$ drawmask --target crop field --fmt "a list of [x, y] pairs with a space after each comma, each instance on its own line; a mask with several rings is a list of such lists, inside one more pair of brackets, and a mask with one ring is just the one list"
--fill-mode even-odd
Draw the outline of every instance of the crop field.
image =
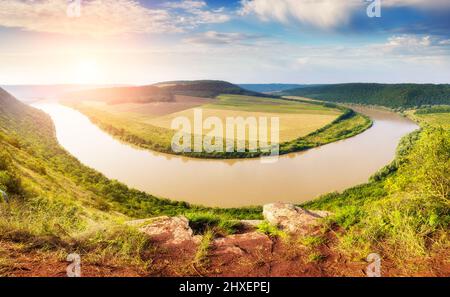
[[[226, 117], [241, 117], [245, 118], [252, 117], [268, 117], [270, 127], [270, 117], [278, 117], [280, 121], [280, 141], [284, 142], [293, 140], [300, 137], [305, 136], [330, 123], [340, 115], [342, 111], [320, 105], [288, 101], [279, 99], [273, 99], [235, 95], [223, 95], [215, 99], [211, 99], [183, 96], [177, 96], [176, 102], [169, 102], [147, 103], [143, 104], [133, 103], [110, 105], [93, 101], [85, 101], [76, 107], [89, 116], [94, 117], [102, 122], [108, 123], [116, 127], [121, 127], [140, 137], [159, 141], [163, 141], [163, 145], [168, 146], [167, 142], [171, 139], [173, 132], [171, 128], [172, 121], [179, 116], [188, 118], [193, 124], [194, 108], [201, 108], [203, 119], [210, 117], [219, 117], [225, 125]], [[209, 133], [205, 129], [203, 133]], [[160, 134], [168, 134], [164, 136]]]
[[450, 113], [432, 113], [434, 114], [430, 114], [416, 115], [420, 120], [429, 124], [433, 126], [439, 126], [445, 129], [450, 129]]

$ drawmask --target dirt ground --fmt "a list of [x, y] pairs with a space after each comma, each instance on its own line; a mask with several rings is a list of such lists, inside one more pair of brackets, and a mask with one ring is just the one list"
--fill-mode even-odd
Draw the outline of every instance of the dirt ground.
[[[153, 277], [178, 276], [217, 277], [221, 276], [248, 277], [357, 277], [365, 277], [368, 263], [363, 260], [356, 260], [337, 252], [335, 247], [336, 239], [334, 234], [328, 233], [326, 242], [312, 250], [299, 244], [294, 238], [289, 240], [270, 238], [265, 235], [255, 233], [250, 235], [237, 235], [214, 241], [206, 257], [200, 261], [194, 260], [198, 248], [192, 244], [187, 244], [180, 246], [158, 247], [158, 251], [146, 269], [139, 267], [114, 263], [80, 263], [82, 276], [111, 277]], [[0, 276], [23, 277], [38, 277], [42, 276], [51, 277], [63, 277], [67, 275], [66, 269], [69, 263], [64, 259], [68, 256], [61, 253], [46, 251], [25, 251], [14, 243], [0, 242]], [[437, 277], [450, 276], [449, 252], [411, 263], [397, 264], [388, 259], [382, 259], [382, 276], [424, 276]]]

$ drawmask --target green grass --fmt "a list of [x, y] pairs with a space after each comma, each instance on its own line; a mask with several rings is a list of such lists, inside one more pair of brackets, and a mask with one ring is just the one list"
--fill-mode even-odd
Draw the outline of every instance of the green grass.
[[286, 233], [281, 230], [277, 227], [273, 225], [266, 221], [265, 221], [258, 225], [257, 230], [258, 232], [262, 233], [271, 237], [281, 237], [283, 238], [287, 236]]
[[194, 263], [195, 267], [200, 268], [204, 268], [208, 263], [208, 256], [210, 251], [212, 247], [212, 243], [215, 237], [215, 233], [213, 231], [209, 230], [205, 232], [199, 245], [196, 252], [193, 263]]
[[325, 114], [334, 113], [338, 114], [340, 111], [334, 107], [330, 107], [320, 104], [314, 104], [303, 102], [293, 101], [276, 98], [266, 98], [245, 96], [233, 95], [221, 95], [217, 97], [218, 101], [204, 106], [206, 108], [228, 109], [244, 111], [255, 112], [280, 113], [302, 113]]
[[241, 226], [238, 220], [236, 220], [229, 216], [224, 215], [222, 216], [209, 212], [195, 212], [191, 213], [187, 213], [186, 216], [189, 220], [190, 227], [198, 234], [204, 234], [207, 230], [211, 230], [218, 234], [225, 235], [233, 234], [237, 232]]
[[301, 238], [300, 239], [300, 243], [305, 246], [309, 248], [316, 248], [320, 246], [325, 244], [327, 241], [327, 239], [325, 237], [321, 236], [305, 236]]
[[394, 259], [412, 259], [416, 257], [423, 257], [435, 251], [444, 250], [449, 245], [448, 234], [450, 219], [450, 131], [444, 128], [450, 121], [450, 114], [441, 113], [440, 121], [435, 121], [435, 114], [420, 114], [422, 131], [413, 133], [404, 138], [399, 146], [396, 160], [373, 177], [370, 183], [346, 190], [342, 193], [333, 193], [325, 195], [317, 200], [306, 203], [302, 207], [314, 209], [329, 210], [335, 214], [328, 219], [330, 225], [336, 224], [346, 230], [340, 236], [341, 248], [351, 254], [357, 254], [362, 257], [369, 251], [387, 253]]
[[311, 263], [316, 263], [324, 261], [326, 258], [325, 256], [318, 252], [313, 252], [308, 255], [308, 262]]

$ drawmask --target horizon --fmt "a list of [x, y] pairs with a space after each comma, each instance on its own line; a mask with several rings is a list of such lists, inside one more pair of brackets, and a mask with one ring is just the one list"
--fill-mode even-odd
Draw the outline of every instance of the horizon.
[[334, 1], [330, 0], [276, 0], [170, 0], [119, 0], [89, 1], [43, 0], [38, 2], [17, 0], [4, 0], [0, 4], [0, 62], [2, 66], [1, 85], [118, 85], [146, 85], [162, 81], [185, 80], [220, 80], [250, 84], [271, 84], [275, 81], [282, 84], [326, 84], [363, 82], [378, 83], [426, 83], [441, 84], [450, 82], [450, 2], [442, 0], [385, 0], [381, 2], [380, 17], [370, 17], [368, 8], [371, 3], [363, 0]]

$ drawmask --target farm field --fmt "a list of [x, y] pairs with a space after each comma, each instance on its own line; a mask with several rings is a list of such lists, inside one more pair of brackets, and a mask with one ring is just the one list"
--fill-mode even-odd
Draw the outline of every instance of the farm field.
[[[176, 131], [171, 129], [172, 120], [181, 116], [188, 118], [193, 123], [194, 109], [201, 109], [203, 118], [212, 117], [218, 117], [224, 124], [224, 136], [225, 134], [225, 122], [228, 117], [257, 117], [267, 117], [269, 122], [268, 133], [270, 142], [270, 117], [279, 117], [280, 127], [280, 144], [287, 152], [298, 151], [313, 147], [355, 135], [355, 130], [358, 134], [369, 127], [370, 120], [358, 114], [353, 114], [341, 121], [340, 119], [348, 110], [334, 106], [313, 102], [301, 102], [272, 98], [238, 95], [220, 95], [215, 99], [176, 95], [174, 102], [161, 102], [110, 104], [96, 101], [86, 101], [72, 102], [67, 104], [83, 113], [104, 130], [124, 141], [150, 149], [162, 152], [171, 153], [171, 141]], [[193, 157], [227, 158], [232, 157], [252, 157], [256, 155], [238, 154], [214, 154], [203, 153]], [[210, 131], [203, 129], [204, 135]], [[319, 134], [314, 132], [321, 130]]]

